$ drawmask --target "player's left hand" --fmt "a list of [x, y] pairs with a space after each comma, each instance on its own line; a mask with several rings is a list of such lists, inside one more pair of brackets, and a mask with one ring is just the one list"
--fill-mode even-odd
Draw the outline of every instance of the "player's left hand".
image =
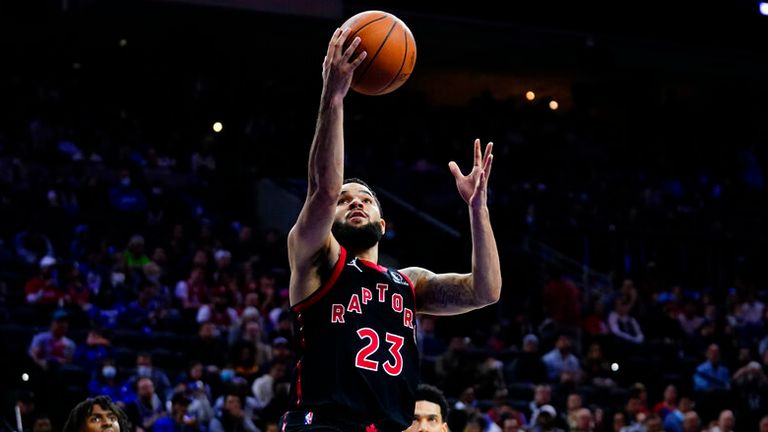
[[473, 208], [480, 208], [486, 205], [487, 201], [487, 180], [490, 175], [493, 157], [492, 153], [493, 143], [489, 142], [486, 147], [484, 154], [481, 153], [480, 144], [480, 139], [476, 139], [474, 143], [474, 163], [471, 171], [465, 177], [456, 163], [452, 160], [449, 164], [449, 168], [455, 179], [458, 191], [461, 196], [468, 205]]

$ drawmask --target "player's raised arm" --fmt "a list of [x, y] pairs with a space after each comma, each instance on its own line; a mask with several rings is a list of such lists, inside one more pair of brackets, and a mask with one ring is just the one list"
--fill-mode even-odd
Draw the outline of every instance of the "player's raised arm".
[[365, 51], [352, 60], [352, 55], [359, 42], [357, 37], [345, 51], [343, 45], [350, 30], [337, 29], [330, 40], [326, 56], [323, 63], [323, 87], [315, 134], [310, 151], [308, 165], [308, 187], [306, 199], [297, 221], [289, 233], [288, 240], [289, 263], [291, 268], [290, 297], [291, 304], [295, 304], [307, 297], [320, 286], [319, 277], [313, 277], [319, 262], [328, 257], [334, 263], [338, 256], [340, 248], [330, 235], [336, 203], [343, 182], [343, 100], [349, 89], [354, 70], [366, 56]]
[[491, 172], [492, 160], [492, 142], [486, 146], [485, 155], [481, 153], [480, 140], [476, 139], [474, 145], [474, 166], [469, 174], [463, 175], [455, 162], [450, 162], [449, 167], [455, 178], [458, 191], [469, 207], [470, 222], [472, 239], [472, 272], [467, 274], [450, 273], [446, 274], [437, 274], [418, 267], [412, 267], [401, 270], [411, 279], [415, 287], [417, 306], [417, 312], [438, 315], [448, 315], [462, 313], [494, 303], [499, 300], [501, 289], [501, 276], [499, 255], [491, 226], [487, 202], [487, 180]]

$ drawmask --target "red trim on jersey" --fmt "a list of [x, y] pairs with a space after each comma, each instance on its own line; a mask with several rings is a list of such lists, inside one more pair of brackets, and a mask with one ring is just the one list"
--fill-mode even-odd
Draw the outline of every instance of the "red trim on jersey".
[[297, 400], [296, 403], [297, 406], [300, 406], [302, 399], [302, 392], [301, 377], [302, 367], [301, 369], [302, 364], [301, 360], [299, 360], [296, 365], [297, 374], [296, 389]]
[[388, 270], [387, 268], [376, 263], [365, 259], [359, 258], [358, 259], [359, 261], [368, 267], [372, 268], [381, 272], [387, 272]]
[[399, 271], [397, 272], [404, 277], [404, 278], [408, 283], [410, 287], [413, 294], [414, 302], [416, 298], [415, 287], [411, 280], [410, 279], [407, 275]]
[[302, 312], [312, 305], [318, 302], [332, 287], [336, 282], [345, 266], [347, 253], [344, 247], [340, 247], [340, 255], [338, 260], [329, 279], [316, 291], [309, 296], [292, 307], [291, 309], [298, 313]]

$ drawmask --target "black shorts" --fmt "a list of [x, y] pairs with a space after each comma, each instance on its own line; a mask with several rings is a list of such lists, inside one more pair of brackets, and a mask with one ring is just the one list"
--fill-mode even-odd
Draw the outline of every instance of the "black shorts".
[[281, 416], [277, 429], [281, 432], [304, 432], [308, 431], [325, 432], [394, 432], [379, 428], [373, 423], [367, 424], [356, 422], [351, 422], [332, 416], [320, 414], [315, 411], [290, 411]]

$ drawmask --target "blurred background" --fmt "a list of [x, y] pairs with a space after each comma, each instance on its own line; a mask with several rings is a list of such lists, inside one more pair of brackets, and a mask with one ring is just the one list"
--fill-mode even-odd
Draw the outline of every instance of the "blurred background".
[[346, 175], [364, 178], [378, 192], [390, 228], [382, 243], [382, 263], [392, 266], [421, 266], [436, 271], [470, 271], [469, 217], [446, 166], [451, 159], [468, 168], [474, 139], [495, 142], [489, 201], [502, 261], [504, 284], [500, 303], [460, 317], [419, 317], [423, 380], [438, 385], [452, 401], [451, 430], [622, 430], [728, 430], [731, 416], [740, 430], [755, 430], [768, 409], [768, 333], [766, 329], [766, 179], [768, 47], [768, 6], [755, 1], [597, 4], [476, 1], [469, 3], [335, 0], [1, 1], [0, 6], [0, 415], [0, 428], [16, 431], [17, 405], [26, 431], [39, 424], [59, 431], [70, 408], [89, 395], [111, 394], [145, 431], [180, 425], [205, 430], [234, 416], [227, 396], [236, 396], [257, 429], [270, 430], [286, 405], [287, 383], [298, 352], [288, 305], [285, 237], [304, 199], [307, 161], [321, 90], [321, 66], [331, 32], [351, 15], [374, 8], [394, 13], [410, 27], [419, 51], [413, 76], [393, 94], [373, 97], [350, 93], [346, 100]]

